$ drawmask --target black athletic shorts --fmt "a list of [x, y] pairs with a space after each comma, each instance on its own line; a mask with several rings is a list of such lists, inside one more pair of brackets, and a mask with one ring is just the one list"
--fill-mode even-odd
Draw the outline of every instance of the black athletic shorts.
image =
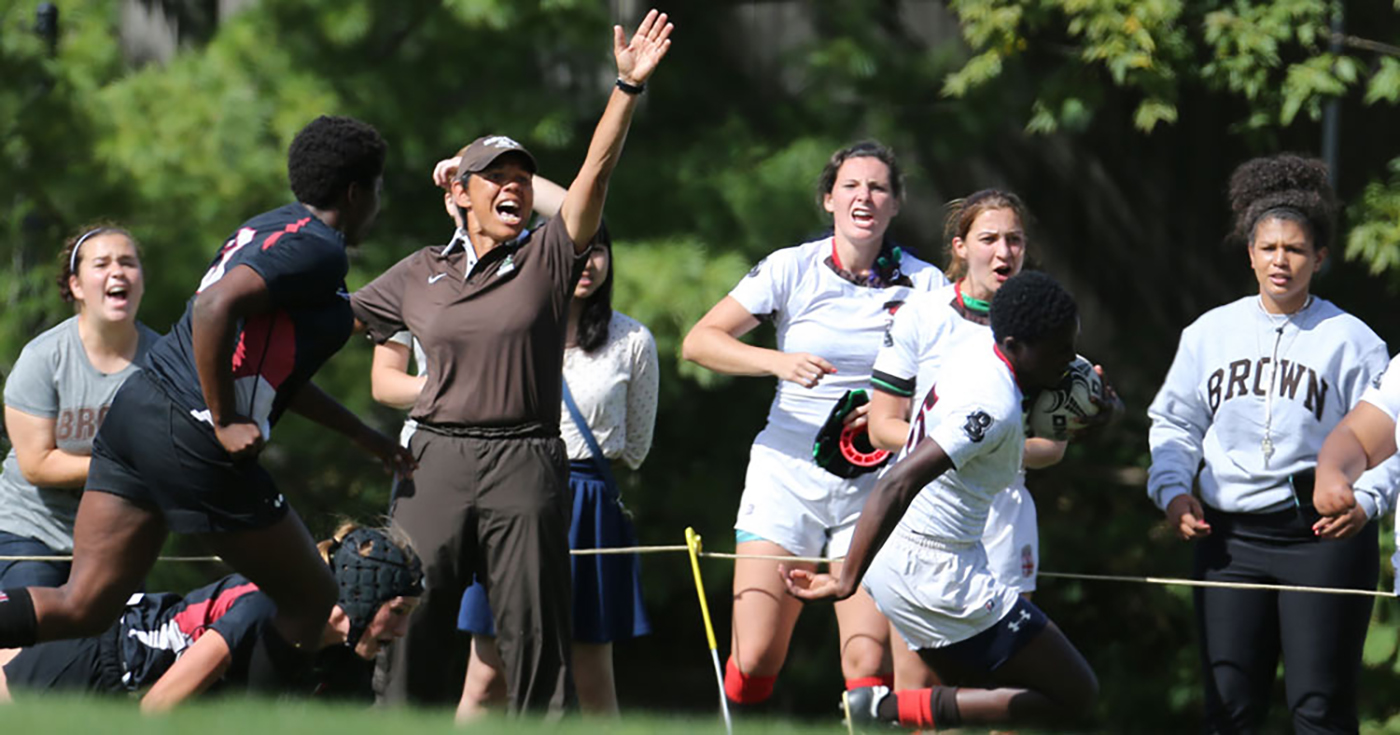
[[218, 442], [211, 426], [171, 401], [145, 370], [130, 377], [119, 389], [93, 443], [91, 463], [85, 490], [113, 494], [161, 512], [171, 530], [180, 533], [211, 533], [265, 528], [282, 519], [289, 509], [270, 475], [253, 459], [234, 461]]
[[127, 690], [122, 682], [122, 670], [117, 643], [121, 625], [115, 625], [99, 637], [51, 641], [24, 649], [3, 668], [7, 685], [11, 692], [56, 692], [121, 693]]

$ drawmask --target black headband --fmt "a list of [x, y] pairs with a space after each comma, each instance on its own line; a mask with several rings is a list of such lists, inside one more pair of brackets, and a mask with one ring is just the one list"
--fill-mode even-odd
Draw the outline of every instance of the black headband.
[[1264, 210], [1253, 219], [1249, 232], [1250, 241], [1252, 241], [1255, 230], [1260, 222], [1270, 217], [1304, 222], [1310, 229], [1315, 240], [1320, 233], [1320, 229], [1312, 217], [1299, 208], [1289, 205], [1275, 205]]

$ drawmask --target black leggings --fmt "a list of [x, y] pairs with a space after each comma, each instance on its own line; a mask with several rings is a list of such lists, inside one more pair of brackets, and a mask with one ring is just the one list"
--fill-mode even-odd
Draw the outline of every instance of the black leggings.
[[[1373, 604], [1372, 597], [1301, 592], [1197, 588], [1194, 595], [1205, 689], [1207, 732], [1250, 733], [1262, 731], [1280, 653], [1285, 663], [1286, 694], [1296, 733], [1356, 733], [1358, 726], [1356, 704], [1362, 652]], [[1317, 515], [1295, 510], [1258, 514], [1231, 514], [1207, 508], [1206, 517], [1213, 532], [1196, 546], [1195, 571], [1197, 579], [1375, 590], [1379, 573], [1378, 524], [1369, 523], [1351, 539], [1325, 541], [1317, 539], [1310, 528]]]

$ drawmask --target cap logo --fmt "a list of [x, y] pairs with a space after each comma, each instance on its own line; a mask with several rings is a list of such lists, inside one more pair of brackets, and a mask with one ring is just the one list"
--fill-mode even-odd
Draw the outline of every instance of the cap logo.
[[513, 149], [522, 148], [524, 147], [508, 136], [497, 135], [486, 138], [482, 142], [482, 146], [487, 147], [492, 147], [504, 149]]

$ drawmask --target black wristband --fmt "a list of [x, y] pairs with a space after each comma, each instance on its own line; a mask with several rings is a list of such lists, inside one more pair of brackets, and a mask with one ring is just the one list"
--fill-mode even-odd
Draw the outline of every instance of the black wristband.
[[644, 93], [646, 88], [645, 82], [637, 85], [630, 84], [619, 77], [616, 81], [616, 87], [623, 92], [630, 95], [638, 95]]

